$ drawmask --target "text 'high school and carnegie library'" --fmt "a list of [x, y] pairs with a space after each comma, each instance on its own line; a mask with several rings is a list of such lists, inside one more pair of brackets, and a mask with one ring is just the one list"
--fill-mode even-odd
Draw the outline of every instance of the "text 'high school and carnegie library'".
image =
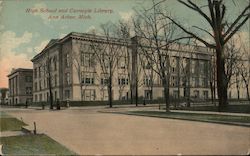
[[110, 14], [114, 13], [113, 9], [105, 8], [28, 8], [24, 11], [26, 11], [26, 13], [32, 13], [30, 14], [41, 13], [79, 13], [83, 14], [98, 13]]

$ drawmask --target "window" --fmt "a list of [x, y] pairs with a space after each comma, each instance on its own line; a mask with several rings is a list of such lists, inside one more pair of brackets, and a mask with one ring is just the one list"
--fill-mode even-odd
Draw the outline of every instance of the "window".
[[66, 59], [65, 64], [66, 62], [66, 67], [69, 67], [70, 65], [70, 60], [68, 52], [66, 55]]
[[32, 87], [26, 87], [26, 95], [31, 95], [32, 93]]
[[146, 100], [150, 100], [151, 98], [152, 91], [150, 90], [144, 90], [144, 99]]
[[86, 101], [91, 101], [95, 100], [95, 95], [96, 97], [95, 92], [95, 90], [93, 89], [86, 89], [84, 90], [83, 91], [83, 99]]
[[57, 75], [55, 75], [54, 78], [54, 85], [56, 88], [57, 84]]
[[151, 69], [152, 66], [150, 62], [149, 61], [145, 61], [144, 68], [145, 69]]
[[42, 94], [39, 94], [39, 100], [41, 103], [42, 99]]
[[204, 99], [208, 99], [208, 91], [203, 91], [203, 95]]
[[70, 73], [66, 73], [66, 84], [69, 85], [70, 83]]
[[57, 69], [57, 58], [56, 55], [53, 59], [53, 64], [55, 72]]
[[42, 85], [40, 80], [39, 83], [39, 90], [42, 90]]
[[125, 56], [121, 56], [119, 60], [118, 61], [118, 67], [121, 69], [125, 69], [126, 67], [127, 62], [127, 58]]
[[86, 53], [82, 51], [81, 54], [81, 65], [84, 66], [89, 67], [93, 67], [95, 65], [94, 54], [92, 53]]
[[41, 77], [41, 65], [38, 69], [38, 77]]
[[199, 98], [199, 91], [198, 90], [194, 90], [194, 98]]
[[35, 102], [38, 102], [38, 99], [36, 94], [35, 97]]
[[152, 85], [152, 80], [147, 76], [145, 76], [144, 80], [144, 84], [145, 86], [149, 86]]
[[65, 98], [68, 99], [70, 98], [70, 90], [65, 90]]
[[128, 78], [118, 78], [118, 85], [128, 85], [128, 80], [129, 82]]
[[37, 83], [36, 81], [35, 83], [35, 90], [36, 92], [38, 88]]
[[34, 71], [34, 78], [37, 78], [37, 68], [35, 68]]
[[195, 87], [199, 87], [199, 77], [196, 77], [195, 80]]
[[175, 90], [173, 92], [173, 98], [177, 99], [178, 97], [178, 92], [179, 91]]
[[30, 76], [25, 76], [25, 81], [28, 82], [32, 82], [32, 77]]
[[101, 85], [108, 85], [108, 79], [106, 78], [101, 78]]
[[82, 72], [81, 75], [82, 79], [82, 83], [86, 85], [93, 85], [94, 83], [94, 73], [88, 73]]

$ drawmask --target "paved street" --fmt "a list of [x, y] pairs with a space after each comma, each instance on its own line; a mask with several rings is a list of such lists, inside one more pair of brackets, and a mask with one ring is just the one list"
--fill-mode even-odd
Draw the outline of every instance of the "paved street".
[[119, 114], [101, 113], [97, 111], [104, 108], [98, 107], [89, 107], [78, 109], [76, 108], [72, 109], [57, 111], [26, 109], [17, 110], [1, 108], [18, 118], [31, 125], [35, 121], [37, 124], [38, 133], [44, 133], [79, 154], [133, 154], [155, 154], [187, 154], [233, 154], [231, 155], [246, 154], [250, 148], [250, 128], [237, 126], [224, 125], [208, 123], [197, 122], [157, 118], [133, 116]]

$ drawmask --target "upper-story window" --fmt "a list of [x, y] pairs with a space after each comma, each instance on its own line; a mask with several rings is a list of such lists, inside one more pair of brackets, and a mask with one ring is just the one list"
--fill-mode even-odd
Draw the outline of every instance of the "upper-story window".
[[87, 67], [94, 67], [95, 66], [95, 62], [94, 53], [92, 53], [81, 51], [81, 65]]
[[40, 79], [41, 75], [41, 66], [39, 66], [38, 71], [38, 76]]
[[32, 76], [25, 76], [25, 81], [28, 82], [32, 82]]
[[34, 78], [37, 78], [37, 68], [35, 68], [34, 71]]
[[54, 80], [54, 85], [56, 88], [57, 84], [57, 75], [55, 73]]
[[152, 81], [150, 77], [146, 76], [145, 75], [143, 84], [146, 86], [150, 86], [152, 83]]
[[94, 83], [94, 73], [88, 73], [82, 72], [81, 75], [82, 79], [82, 83], [86, 85], [93, 85]]
[[56, 70], [57, 70], [57, 57], [55, 55], [53, 58], [53, 69]]
[[32, 93], [32, 87], [26, 87], [26, 95], [31, 95]]
[[118, 68], [123, 69], [125, 69], [128, 64], [127, 65], [127, 61], [128, 61], [126, 56], [121, 56], [119, 60], [118, 61]]
[[66, 73], [66, 84], [69, 85], [70, 83], [70, 73]]
[[68, 53], [66, 55], [66, 62], [65, 60], [66, 64], [66, 67], [69, 67], [70, 65], [70, 57]]
[[118, 85], [128, 85], [129, 83], [129, 82], [128, 78], [118, 78]]

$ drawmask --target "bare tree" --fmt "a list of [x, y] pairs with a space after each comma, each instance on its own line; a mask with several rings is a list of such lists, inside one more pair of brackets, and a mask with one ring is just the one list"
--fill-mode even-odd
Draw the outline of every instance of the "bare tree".
[[[124, 43], [126, 47], [126, 50], [124, 54], [125, 56], [125, 65], [124, 72], [127, 73], [127, 76], [130, 89], [130, 96], [131, 104], [133, 104], [133, 87], [131, 81], [132, 83], [132, 59], [131, 61], [132, 56], [131, 51], [131, 47], [130, 49], [131, 43], [129, 41], [132, 36], [131, 37], [132, 26], [130, 22], [131, 21], [119, 21], [118, 26], [118, 33], [117, 33], [119, 38], [123, 39], [125, 41]], [[124, 89], [125, 85], [120, 85], [120, 90], [123, 89]], [[137, 107], [137, 104], [136, 105]]]
[[239, 74], [238, 64], [240, 63], [241, 56], [240, 52], [240, 48], [236, 47], [236, 40], [232, 38], [232, 39], [229, 40], [225, 46], [225, 67], [226, 81], [226, 85], [227, 89], [231, 87], [232, 85], [236, 84], [236, 86], [238, 97], [239, 99], [239, 82], [238, 78]]
[[119, 39], [113, 37], [116, 37], [117, 27], [112, 23], [108, 23], [106, 24], [102, 24], [101, 27], [103, 31], [104, 35], [104, 37], [98, 41], [92, 41], [90, 45], [91, 48], [95, 54], [95, 56], [101, 67], [102, 72], [102, 76], [103, 74], [105, 80], [108, 80], [107, 85], [108, 89], [109, 105], [111, 108], [113, 105], [112, 100], [113, 102], [113, 95], [112, 91], [114, 78], [114, 71], [115, 73], [120, 57], [121, 59], [120, 55], [124, 49], [124, 45], [121, 44]]
[[138, 55], [143, 55], [149, 63], [151, 67], [150, 67], [161, 79], [162, 84], [164, 89], [164, 95], [166, 107], [166, 111], [169, 111], [169, 88], [170, 84], [169, 84], [171, 72], [170, 59], [171, 56], [170, 51], [171, 44], [174, 42], [175, 29], [176, 31], [175, 25], [163, 18], [162, 13], [163, 15], [163, 10], [158, 6], [156, 6], [153, 0], [153, 8], [148, 10], [149, 9], [142, 8], [142, 11], [137, 11], [137, 18], [133, 21], [135, 29], [135, 32], [139, 39], [138, 43], [139, 49]]
[[238, 65], [238, 70], [239, 74], [241, 77], [245, 86], [246, 90], [247, 98], [250, 103], [250, 95], [249, 91], [250, 81], [250, 54], [246, 47], [244, 47], [246, 46], [242, 47], [242, 51], [243, 53]]
[[[199, 6], [190, 0], [185, 1], [181, 0], [177, 0], [182, 4], [188, 8], [199, 14], [202, 18], [208, 22], [210, 29], [206, 29], [196, 26], [192, 26], [196, 29], [205, 33], [214, 40], [210, 42], [203, 39], [203, 36], [197, 34], [193, 31], [186, 28], [175, 20], [170, 17], [166, 15], [165, 18], [170, 19], [174, 23], [181, 29], [186, 33], [199, 41], [208, 47], [215, 49], [216, 53], [216, 58], [217, 86], [219, 102], [219, 111], [220, 111], [227, 107], [228, 103], [227, 90], [227, 78], [225, 68], [225, 45], [232, 36], [245, 24], [249, 17], [249, 12], [250, 4], [247, 5], [236, 18], [230, 23], [228, 19], [224, 19], [227, 11], [227, 8], [223, 0], [207, 0], [207, 5]], [[161, 0], [157, 5], [161, 4], [162, 2]]]

